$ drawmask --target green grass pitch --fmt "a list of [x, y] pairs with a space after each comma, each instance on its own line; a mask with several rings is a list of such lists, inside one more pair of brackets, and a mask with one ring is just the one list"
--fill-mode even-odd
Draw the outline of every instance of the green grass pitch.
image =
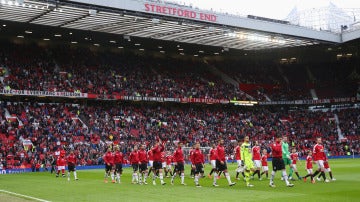
[[[55, 176], [45, 172], [39, 173], [27, 173], [7, 175], [0, 175], [0, 189], [48, 201], [160, 201], [250, 201], [264, 201], [268, 202], [273, 201], [335, 201], [339, 202], [348, 201], [360, 201], [360, 159], [343, 159], [330, 161], [334, 176], [338, 180], [330, 183], [318, 182], [311, 184], [310, 182], [294, 181], [295, 186], [291, 188], [285, 186], [284, 182], [280, 180], [280, 173], [277, 173], [275, 183], [277, 188], [269, 188], [269, 180], [265, 179], [262, 182], [256, 179], [251, 181], [256, 187], [248, 188], [242, 180], [237, 182], [235, 186], [229, 187], [225, 178], [218, 180], [219, 187], [212, 187], [212, 179], [206, 178], [200, 179], [201, 188], [195, 188], [193, 180], [189, 176], [189, 167], [187, 166], [185, 172], [186, 175], [185, 182], [188, 186], [180, 186], [180, 178], [176, 178], [175, 185], [170, 185], [170, 178], [165, 178], [167, 184], [163, 186], [157, 180], [157, 186], [152, 186], [150, 178], [147, 185], [141, 185], [131, 184], [131, 168], [124, 169], [121, 184], [103, 183], [103, 170], [78, 170], [79, 181], [74, 181], [72, 176], [72, 181], [67, 181], [67, 178], [55, 178]], [[24, 197], [7, 193], [0, 191], [0, 201], [20, 201], [35, 200]], [[233, 181], [235, 181], [235, 164], [228, 163], [228, 167]], [[301, 175], [305, 175], [304, 164], [306, 162], [302, 161], [298, 166]], [[208, 174], [211, 166], [207, 164], [204, 172]]]

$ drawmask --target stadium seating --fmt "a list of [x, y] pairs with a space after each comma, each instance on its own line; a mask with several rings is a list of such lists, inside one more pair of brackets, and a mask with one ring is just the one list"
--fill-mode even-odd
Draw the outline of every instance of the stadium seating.
[[[144, 143], [149, 147], [159, 137], [167, 141], [167, 149], [174, 148], [176, 142], [181, 141], [185, 142], [187, 146], [191, 146], [195, 141], [200, 141], [202, 146], [209, 146], [221, 137], [225, 139], [228, 157], [232, 154], [236, 140], [242, 139], [244, 135], [250, 135], [252, 141], [259, 140], [263, 148], [268, 148], [269, 143], [277, 132], [288, 136], [291, 145], [297, 149], [301, 157], [313, 146], [315, 138], [319, 136], [323, 137], [325, 141], [325, 148], [331, 156], [346, 155], [349, 148], [359, 153], [359, 136], [360, 132], [358, 128], [360, 115], [357, 109], [332, 112], [323, 112], [319, 111], [313, 112], [305, 110], [299, 111], [282, 111], [272, 112], [265, 108], [251, 109], [240, 109], [235, 107], [183, 105], [178, 106], [157, 104], [133, 103], [122, 104], [115, 106], [111, 104], [95, 105], [55, 104], [25, 103], [9, 103], [2, 105], [1, 111], [4, 115], [6, 110], [18, 118], [9, 122], [3, 114], [1, 124], [2, 132], [0, 136], [1, 143], [0, 152], [3, 158], [8, 157], [9, 161], [6, 165], [17, 167], [23, 166], [28, 167], [33, 163], [40, 160], [45, 164], [49, 154], [53, 154], [59, 147], [75, 150], [80, 165], [92, 165], [101, 163], [102, 154], [111, 143], [121, 145], [122, 150], [125, 154], [136, 144]], [[347, 139], [342, 143], [338, 143], [337, 125], [334, 119], [334, 113], [338, 114], [340, 121], [340, 127]], [[27, 147], [23, 146], [24, 140], [30, 140], [33, 146]]]
[[107, 53], [95, 53], [87, 50], [81, 49], [72, 50], [59, 48], [50, 51], [39, 47], [25, 47], [11, 44], [9, 48], [16, 50], [22, 49], [23, 55], [19, 55], [11, 51], [2, 50], [4, 55], [0, 63], [7, 68], [8, 72], [2, 84], [12, 89], [23, 90], [62, 91], [72, 92], [79, 91], [85, 93], [94, 93], [104, 95], [148, 96], [158, 97], [181, 98], [206, 98], [223, 99], [244, 98], [244, 95], [235, 87], [226, 83], [208, 72], [204, 64], [195, 62], [184, 62], [179, 60], [165, 59], [157, 61], [150, 58], [143, 57], [142, 60], [138, 60], [138, 56], [134, 55], [123, 55]]
[[[98, 52], [83, 48], [74, 49], [62, 46], [50, 48], [44, 48], [34, 45], [3, 44], [4, 49], [0, 50], [0, 66], [6, 71], [0, 84], [3, 88], [22, 90], [57, 91], [91, 93], [107, 96], [119, 95], [176, 98], [205, 98], [268, 101], [278, 101], [304, 99], [313, 99], [309, 89], [314, 89], [318, 98], [355, 97], [360, 77], [357, 73], [359, 70], [356, 61], [342, 61], [331, 65], [325, 64], [312, 64], [311, 68], [297, 64], [287, 64], [281, 65], [256, 62], [214, 62], [210, 64], [202, 62], [186, 61], [171, 58], [155, 59], [151, 57], [107, 52]], [[209, 70], [209, 65], [212, 65], [231, 77], [239, 84], [228, 84], [218, 75]], [[339, 73], [343, 69], [347, 70]]]

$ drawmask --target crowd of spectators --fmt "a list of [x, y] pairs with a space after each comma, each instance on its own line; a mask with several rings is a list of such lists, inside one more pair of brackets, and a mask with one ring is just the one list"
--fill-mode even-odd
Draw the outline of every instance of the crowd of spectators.
[[[262, 62], [250, 60], [242, 61], [233, 61], [214, 63], [215, 66], [241, 84], [251, 84], [251, 89], [243, 88], [240, 89], [253, 96], [257, 101], [283, 101], [296, 100], [311, 99], [315, 96], [320, 99], [328, 98], [349, 97], [356, 97], [360, 81], [360, 70], [359, 62], [355, 59], [342, 60], [327, 62], [317, 62], [305, 64], [296, 64], [298, 63], [287, 64], [274, 63], [267, 61]], [[314, 88], [314, 95], [309, 91]]]
[[[239, 90], [238, 86], [231, 85], [225, 82], [218, 76], [211, 74], [204, 63], [200, 62], [187, 61], [170, 58], [158, 59], [152, 57], [133, 55], [135, 54], [123, 54], [108, 52], [93, 52], [87, 49], [75, 49], [59, 47], [51, 49], [46, 49], [36, 46], [26, 46], [10, 44], [8, 48], [0, 51], [0, 66], [5, 67], [8, 71], [2, 83], [3, 87], [10, 89], [23, 90], [60, 91], [90, 93], [105, 95], [143, 96], [152, 97], [185, 98], [245, 99], [245, 94]], [[18, 53], [20, 49], [23, 54], [19, 55]]]
[[[349, 97], [355, 97], [360, 79], [358, 65], [353, 61], [340, 61], [331, 65], [327, 64], [311, 64], [307, 65], [293, 64], [281, 64], [262, 62], [243, 61], [213, 62], [206, 63], [202, 61], [186, 60], [171, 58], [155, 58], [151, 56], [105, 51], [94, 51], [90, 49], [59, 46], [45, 48], [33, 45], [4, 44], [0, 52], [0, 66], [6, 73], [2, 73], [1, 88], [23, 90], [56, 91], [91, 93], [107, 97], [115, 95], [178, 98], [202, 98], [271, 101], [278, 101], [302, 99], [314, 99], [309, 90], [315, 88], [318, 98]], [[210, 71], [209, 65], [214, 66], [235, 80], [239, 85], [230, 84], [224, 81], [221, 76]], [[251, 88], [243, 90], [240, 86], [246, 84], [254, 84]]]
[[[214, 106], [154, 103], [86, 104], [43, 104], [34, 102], [24, 103], [8, 103], [1, 104], [1, 115], [0, 154], [3, 161], [7, 159], [6, 167], [27, 167], [39, 161], [46, 164], [50, 155], [60, 148], [68, 150], [74, 150], [78, 157], [78, 165], [93, 165], [102, 164], [102, 155], [110, 145], [120, 145], [122, 151], [127, 155], [134, 145], [143, 144], [150, 148], [156, 139], [160, 138], [166, 141], [168, 150], [172, 150], [178, 141], [184, 142], [186, 146], [190, 147], [196, 142], [200, 142], [202, 147], [209, 147], [220, 138], [225, 138], [226, 148], [226, 153], [230, 157], [237, 140], [241, 140], [245, 135], [249, 135], [252, 141], [259, 140], [263, 148], [268, 149], [269, 144], [277, 132], [289, 137], [290, 145], [296, 148], [301, 157], [313, 146], [316, 137], [323, 137], [326, 151], [330, 156], [347, 155], [352, 151], [359, 155], [360, 114], [358, 109], [349, 109], [331, 112], [302, 110], [292, 111], [263, 108], [241, 108], [225, 105]], [[334, 116], [335, 112], [339, 116], [341, 129], [345, 138], [342, 142], [338, 140], [337, 126]], [[32, 146], [28, 147], [24, 146], [25, 139], [32, 141]], [[4, 114], [8, 114], [17, 118], [10, 121]]]

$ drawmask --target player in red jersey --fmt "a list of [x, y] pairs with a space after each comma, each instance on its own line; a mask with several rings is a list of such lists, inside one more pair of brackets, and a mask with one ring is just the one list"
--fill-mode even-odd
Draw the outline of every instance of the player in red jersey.
[[[224, 173], [228, 182], [229, 186], [232, 186], [236, 184], [236, 183], [231, 182], [230, 176], [227, 170], [227, 166], [226, 162], [225, 153], [224, 140], [222, 139], [220, 139], [216, 151], [217, 149], [217, 162], [216, 160], [217, 171], [222, 172]], [[213, 186], [218, 186], [216, 183], [217, 176], [216, 178], [214, 174], [214, 179]]]
[[107, 183], [108, 183], [108, 177], [111, 176], [112, 182], [115, 183], [114, 176], [114, 156], [112, 152], [111, 153], [111, 148], [108, 148], [108, 149], [103, 158], [105, 165], [105, 169], [104, 182]]
[[152, 149], [148, 150], [147, 155], [148, 155], [149, 165], [149, 176], [152, 171], [154, 175], [155, 175], [153, 167], [153, 162], [154, 162], [152, 150], [150, 150]]
[[260, 175], [261, 163], [261, 149], [259, 145], [258, 141], [255, 141], [255, 145], [252, 148], [253, 162], [254, 160], [255, 171], [252, 176], [253, 179], [256, 173], [257, 175], [258, 173], [258, 179], [261, 180], [262, 180]]
[[162, 167], [166, 175], [166, 153], [164, 150], [161, 154], [162, 162]]
[[189, 152], [189, 156], [191, 163], [191, 172], [190, 174], [191, 178], [194, 178], [195, 174], [195, 169], [194, 164], [193, 153], [195, 149], [195, 145], [193, 145]]
[[65, 172], [66, 160], [64, 156], [62, 155], [60, 155], [57, 160], [56, 165], [57, 163], [57, 172], [56, 177], [59, 177], [60, 171], [62, 172], [62, 177], [65, 177]]
[[267, 150], [265, 149], [263, 149], [262, 153], [261, 162], [262, 166], [262, 170], [263, 172], [261, 173], [261, 177], [264, 174], [266, 174], [266, 178], [268, 179], [268, 167], [267, 158], [268, 158], [267, 154]]
[[[333, 177], [331, 169], [328, 162], [328, 158], [325, 156], [324, 166], [325, 170], [325, 172], [328, 172], [331, 180], [334, 181], [336, 181], [335, 177], [334, 179]], [[320, 181], [320, 178], [317, 178], [318, 181]]]
[[204, 166], [204, 156], [201, 150], [200, 149], [200, 143], [196, 143], [195, 146], [195, 150], [193, 152], [193, 158], [194, 164], [193, 166], [195, 170], [195, 180], [194, 178], [195, 186], [197, 187], [201, 187], [199, 183], [200, 174], [203, 170]]
[[57, 173], [56, 177], [58, 177], [60, 173], [61, 170], [62, 173], [62, 177], [65, 177], [65, 171], [66, 161], [65, 154], [66, 156], [66, 151], [62, 148], [60, 147], [57, 153], [56, 152], [57, 158], [56, 162], [57, 168]]
[[139, 155], [137, 146], [135, 146], [129, 156], [129, 160], [131, 165], [132, 165], [133, 171], [132, 180], [132, 184], [139, 183], [138, 173], [139, 167]]
[[184, 172], [184, 157], [182, 147], [183, 147], [183, 143], [179, 142], [177, 147], [173, 154], [173, 160], [175, 165], [175, 169], [171, 180], [171, 184], [173, 185], [176, 174], [180, 174], [181, 181], [181, 185], [186, 185], [184, 182], [184, 177], [185, 179]]
[[298, 159], [299, 160], [298, 156], [298, 152], [297, 154], [295, 147], [294, 149], [293, 147], [292, 152], [290, 155], [290, 158], [292, 162], [290, 166], [291, 166], [291, 169], [289, 175], [289, 179], [292, 180], [293, 180], [292, 175], [292, 174], [294, 171], [297, 176], [300, 181], [301, 179], [301, 177], [299, 175], [296, 164], [297, 164]]
[[[146, 181], [148, 174], [148, 167], [147, 169], [148, 160], [147, 153], [145, 149], [145, 145], [141, 145], [140, 148], [140, 150], [138, 151], [140, 166], [139, 164], [140, 175], [139, 179], [141, 185], [141, 183], [147, 184], [147, 181]], [[143, 182], [142, 180], [143, 178]]]
[[67, 177], [68, 175], [68, 181], [70, 181], [70, 172], [74, 172], [73, 173], [75, 180], [78, 180], [76, 170], [76, 156], [73, 151], [71, 151], [67, 158], [68, 166], [68, 172]]
[[313, 164], [312, 151], [308, 151], [307, 153], [308, 153], [306, 160], [306, 170], [308, 174], [307, 175], [303, 177], [304, 182], [308, 181], [307, 180], [307, 177], [311, 177], [311, 182], [314, 183], [315, 183], [315, 180], [313, 178]]
[[60, 150], [60, 157], [65, 158], [66, 152], [62, 147]]
[[[160, 138], [158, 141], [159, 142], [156, 142], [154, 146], [151, 150], [152, 150], [154, 162], [153, 161], [153, 166], [155, 170], [155, 174], [158, 170], [159, 174], [159, 177], [162, 185], [164, 185], [166, 184], [163, 179], [162, 159], [161, 153], [163, 152], [165, 147]], [[156, 175], [153, 175], [153, 185], [156, 185], [155, 179], [156, 177]]]
[[114, 159], [115, 169], [114, 173], [116, 176], [115, 181], [118, 183], [122, 182], [121, 181], [121, 177], [123, 169], [122, 170], [122, 165], [124, 161], [123, 157], [123, 153], [119, 151], [121, 150], [119, 149], [121, 148], [117, 147], [114, 149], [116, 150], [114, 154]]
[[211, 164], [212, 168], [209, 174], [208, 175], [208, 176], [210, 179], [213, 172], [217, 172], [216, 169], [216, 161], [217, 157], [216, 144], [213, 144], [211, 150], [210, 148], [208, 156], [209, 162]]
[[325, 172], [324, 162], [326, 158], [326, 156], [324, 152], [324, 146], [322, 145], [322, 141], [321, 137], [319, 137], [315, 139], [317, 143], [316, 143], [313, 149], [313, 156], [314, 160], [318, 166], [318, 168], [315, 172], [313, 176], [314, 178], [319, 172], [320, 174], [319, 178], [320, 177], [322, 176], [325, 182], [330, 182], [328, 181], [330, 180], [326, 179]]
[[167, 177], [169, 170], [167, 168], [167, 154], [168, 156], [167, 152], [163, 151], [161, 155], [162, 157], [162, 166], [165, 176], [163, 177]]
[[168, 177], [168, 173], [170, 173], [170, 177], [174, 176], [173, 175], [172, 170], [172, 165], [173, 157], [170, 152], [167, 152], [165, 159], [166, 157], [166, 164], [165, 173], [165, 177]]
[[282, 175], [286, 184], [287, 187], [293, 187], [294, 185], [289, 182], [288, 179], [285, 167], [284, 161], [282, 157], [283, 153], [282, 152], [282, 148], [281, 135], [278, 134], [274, 143], [272, 145], [271, 143], [272, 157], [272, 161], [273, 169], [271, 175], [269, 187], [276, 187], [273, 181], [276, 173], [276, 171], [282, 171]]
[[236, 180], [240, 180], [239, 175], [241, 172], [242, 174], [242, 175], [245, 179], [244, 168], [241, 164], [242, 164], [241, 162], [241, 158], [240, 149], [242, 142], [240, 141], [238, 141], [238, 145], [234, 148], [234, 157], [237, 162], [236, 176]]

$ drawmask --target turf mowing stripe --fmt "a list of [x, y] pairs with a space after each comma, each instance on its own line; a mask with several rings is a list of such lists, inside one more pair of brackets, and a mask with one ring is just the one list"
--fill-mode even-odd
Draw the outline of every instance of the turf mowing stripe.
[[52, 202], [50, 201], [49, 201], [41, 199], [26, 195], [20, 194], [17, 193], [4, 190], [0, 190], [0, 192], [1, 192], [13, 195], [22, 197], [27, 198], [38, 201], [43, 202]]

